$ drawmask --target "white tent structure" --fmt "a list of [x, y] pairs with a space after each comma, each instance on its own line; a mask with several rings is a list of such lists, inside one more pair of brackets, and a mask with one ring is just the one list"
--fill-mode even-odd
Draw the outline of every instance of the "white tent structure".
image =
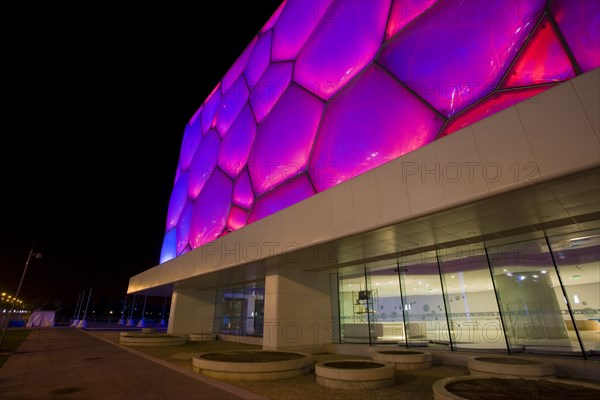
[[54, 326], [55, 315], [55, 311], [43, 311], [33, 311], [26, 325], [28, 327], [49, 327]]

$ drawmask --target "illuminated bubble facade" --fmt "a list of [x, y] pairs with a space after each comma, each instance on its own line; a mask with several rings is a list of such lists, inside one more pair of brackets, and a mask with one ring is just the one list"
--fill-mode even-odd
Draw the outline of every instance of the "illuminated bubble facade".
[[168, 209], [165, 237], [161, 254], [161, 263], [180, 255], [452, 133], [600, 65], [600, 2], [584, 0], [541, 0], [465, 2], [450, 0], [305, 1], [285, 0], [243, 52], [186, 125], [176, 177]]

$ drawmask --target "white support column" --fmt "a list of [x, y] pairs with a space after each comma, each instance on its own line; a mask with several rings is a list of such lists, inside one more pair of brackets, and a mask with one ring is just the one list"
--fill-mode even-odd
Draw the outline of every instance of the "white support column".
[[333, 326], [331, 318], [329, 272], [310, 272], [285, 269], [274, 269], [267, 272], [265, 280], [265, 299], [263, 345], [264, 350], [292, 350], [313, 353], [325, 351], [327, 343], [331, 343]]
[[215, 290], [202, 290], [180, 289], [176, 288], [173, 293], [170, 311], [170, 316], [168, 324], [168, 333], [170, 334], [186, 336], [191, 333], [212, 333], [212, 329], [215, 303]]

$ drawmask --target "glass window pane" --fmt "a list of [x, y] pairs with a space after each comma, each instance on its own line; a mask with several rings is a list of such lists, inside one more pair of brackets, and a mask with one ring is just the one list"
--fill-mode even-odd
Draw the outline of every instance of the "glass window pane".
[[481, 349], [506, 351], [506, 344], [497, 302], [487, 261], [485, 251], [482, 245], [465, 246], [439, 250], [438, 254], [444, 283], [444, 289], [450, 324], [453, 328], [453, 345], [455, 349]]
[[367, 287], [365, 278], [364, 267], [361, 265], [340, 269], [338, 273], [339, 291], [339, 305], [341, 340], [342, 343], [370, 343], [369, 320], [367, 298]]
[[431, 342], [431, 345], [441, 344], [440, 348], [447, 348], [450, 340], [443, 295], [436, 256], [435, 252], [427, 252], [408, 256], [399, 259], [400, 269], [400, 280], [403, 299], [403, 310], [407, 333], [407, 345], [421, 343], [425, 340]]
[[402, 310], [402, 300], [400, 291], [397, 266], [395, 260], [387, 260], [380, 265], [372, 264], [368, 266], [368, 273], [371, 290], [370, 300], [372, 304], [373, 313], [371, 319], [374, 325], [374, 330], [375, 335], [373, 341], [379, 343], [397, 343], [406, 339], [406, 335]]
[[599, 250], [600, 242], [600, 230], [593, 230], [555, 237], [549, 240], [560, 275], [572, 309], [575, 322], [575, 326], [572, 321], [565, 316], [569, 338], [573, 342], [576, 338], [575, 327], [576, 327], [582, 342], [585, 351], [600, 351], [600, 254]]
[[243, 336], [263, 336], [264, 314], [264, 282], [256, 282], [247, 286], [236, 287], [217, 291], [216, 298], [213, 331], [215, 333]]
[[505, 331], [510, 347], [522, 348], [525, 352], [547, 354], [582, 354], [577, 339], [568, 334], [566, 321], [570, 319], [568, 309], [552, 259], [551, 255], [544, 239], [538, 239], [488, 248], [489, 259], [493, 270], [493, 277], [499, 303], [505, 326]]

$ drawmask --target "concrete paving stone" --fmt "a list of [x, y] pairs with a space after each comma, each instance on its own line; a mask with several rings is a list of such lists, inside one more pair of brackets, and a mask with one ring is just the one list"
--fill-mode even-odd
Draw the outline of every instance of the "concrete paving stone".
[[34, 330], [18, 349], [0, 369], [0, 398], [4, 400], [20, 399], [58, 399], [62, 398], [98, 400], [115, 399], [205, 399], [209, 400], [224, 399], [247, 399], [260, 400], [266, 398], [231, 385], [215, 381], [214, 386], [204, 377], [195, 377], [190, 371], [189, 375], [166, 367], [85, 333], [78, 329], [66, 328], [47, 328]]

